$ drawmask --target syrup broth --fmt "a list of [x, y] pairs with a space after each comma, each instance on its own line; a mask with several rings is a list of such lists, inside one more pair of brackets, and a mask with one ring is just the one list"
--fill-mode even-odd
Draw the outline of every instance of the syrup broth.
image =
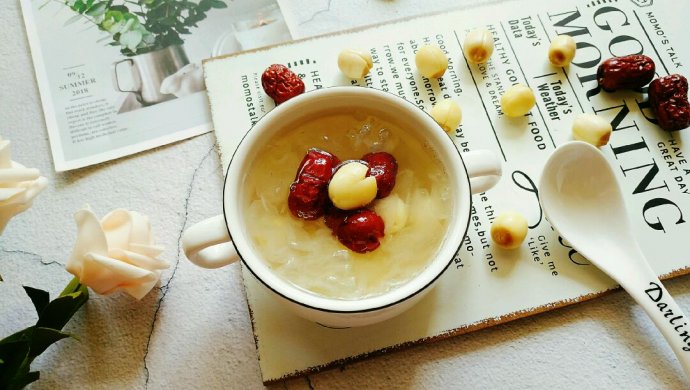
[[[404, 284], [422, 271], [435, 256], [443, 241], [453, 206], [448, 177], [432, 149], [402, 129], [385, 120], [358, 112], [327, 115], [309, 119], [273, 138], [255, 158], [244, 181], [245, 221], [253, 245], [274, 272], [296, 285], [315, 294], [331, 298], [346, 299], [358, 299], [382, 294]], [[386, 151], [395, 157], [399, 166], [396, 184], [390, 196], [397, 195], [408, 206], [409, 214], [405, 227], [391, 235], [386, 231], [379, 248], [369, 253], [361, 254], [353, 252], [340, 243], [321, 218], [311, 221], [300, 220], [291, 214], [287, 204], [288, 192], [300, 163], [309, 148], [319, 148], [334, 154], [343, 161], [360, 159], [364, 154], [375, 151]], [[376, 209], [376, 201], [367, 207]]]

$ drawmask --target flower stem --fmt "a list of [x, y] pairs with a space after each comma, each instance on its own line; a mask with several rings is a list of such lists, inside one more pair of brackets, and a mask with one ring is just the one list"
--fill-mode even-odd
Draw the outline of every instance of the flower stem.
[[73, 278], [67, 285], [63, 291], [61, 292], [60, 297], [77, 292], [78, 291], [82, 288], [82, 285], [77, 277], [73, 277]]

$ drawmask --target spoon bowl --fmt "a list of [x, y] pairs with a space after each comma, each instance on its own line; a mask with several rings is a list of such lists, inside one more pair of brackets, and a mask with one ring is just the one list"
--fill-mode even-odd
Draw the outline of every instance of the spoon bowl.
[[689, 378], [690, 375], [690, 322], [661, 283], [645, 258], [632, 232], [622, 193], [614, 172], [602, 153], [596, 148], [586, 143], [577, 141], [564, 144], [557, 148], [547, 161], [539, 185], [540, 202], [546, 217], [563, 238], [576, 250], [623, 287], [645, 310], [671, 346]]

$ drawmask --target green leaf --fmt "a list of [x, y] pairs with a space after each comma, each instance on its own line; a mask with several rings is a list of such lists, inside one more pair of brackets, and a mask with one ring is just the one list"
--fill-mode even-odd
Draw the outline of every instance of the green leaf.
[[13, 334], [0, 341], [0, 346], [21, 342], [28, 342], [30, 349], [28, 356], [29, 362], [32, 362], [34, 358], [44, 352], [52, 344], [62, 339], [73, 336], [67, 333], [59, 331], [55, 329], [32, 326], [24, 329]]
[[126, 6], [122, 5], [115, 5], [110, 7], [110, 10], [114, 11], [118, 11], [124, 13], [128, 13], [129, 11], [129, 10]]
[[197, 10], [204, 12], [209, 11], [212, 7], [212, 0], [201, 0], [197, 7]]
[[105, 14], [106, 12], [107, 7], [107, 3], [103, 2], [93, 5], [84, 13], [87, 15], [93, 17], [97, 17]]
[[102, 43], [111, 39], [112, 37], [109, 35], [104, 35], [104, 36], [96, 41], [96, 43]]
[[191, 32], [190, 30], [184, 27], [180, 26], [178, 26], [177, 28], [176, 26], [176, 31], [180, 34], [190, 34]]
[[11, 335], [6, 337], [0, 341], [0, 345], [11, 343], [18, 341], [28, 341], [30, 338], [34, 328], [34, 326], [32, 326], [21, 330]]
[[44, 327], [61, 330], [64, 326], [79, 309], [88, 299], [88, 292], [85, 286], [82, 286], [79, 291], [61, 296], [48, 304], [41, 314], [37, 323], [36, 324], [37, 327]]
[[39, 317], [44, 308], [48, 305], [50, 300], [49, 297], [49, 293], [43, 290], [33, 288], [27, 286], [23, 286], [24, 290], [30, 298], [35, 308]]
[[44, 352], [49, 347], [56, 342], [65, 338], [72, 337], [70, 334], [66, 333], [50, 328], [36, 327], [31, 335], [29, 359], [30, 363], [37, 356]]
[[133, 51], [136, 51], [137, 46], [142, 42], [143, 36], [141, 32], [134, 30], [136, 31], [128, 31], [124, 33], [120, 36], [120, 42], [122, 46], [124, 46]]
[[67, 26], [72, 24], [80, 20], [81, 20], [82, 16], [81, 14], [76, 14], [63, 23], [63, 26]]
[[30, 366], [33, 360], [52, 345], [60, 340], [72, 336], [60, 330], [71, 318], [74, 314], [88, 299], [88, 288], [80, 283], [75, 277], [66, 287], [58, 298], [49, 303], [49, 294], [42, 290], [24, 286], [25, 291], [32, 301], [39, 315], [37, 325], [26, 328], [0, 340], [0, 389], [5, 390], [21, 389], [40, 378], [39, 371], [30, 372]]
[[27, 383], [23, 378], [29, 374], [29, 342], [25, 340], [17, 340], [7, 343], [0, 343], [0, 357], [4, 362], [0, 367], [0, 389], [20, 389], [22, 383]]
[[15, 382], [16, 389], [21, 389], [25, 387], [29, 384], [33, 382], [38, 380], [40, 377], [40, 372], [36, 371], [32, 371], [34, 372], [29, 372], [21, 378]]
[[169, 27], [173, 26], [176, 24], [177, 20], [175, 17], [167, 17], [169, 18], [164, 18], [159, 20], [159, 23], [162, 25]]
[[86, 10], [87, 7], [85, 3], [81, 0], [77, 0], [72, 6], [72, 9], [77, 12], [81, 14], [82, 13]]
[[227, 8], [227, 4], [223, 1], [219, 0], [212, 0], [211, 3], [211, 7], [218, 9], [220, 9]]

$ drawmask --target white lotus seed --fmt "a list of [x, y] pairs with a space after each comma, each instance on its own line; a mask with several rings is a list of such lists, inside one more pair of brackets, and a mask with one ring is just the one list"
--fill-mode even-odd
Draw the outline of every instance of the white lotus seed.
[[377, 183], [375, 177], [371, 176], [367, 177], [368, 166], [360, 162], [354, 161], [345, 164], [338, 169], [332, 177], [328, 187], [329, 198], [336, 207], [343, 210], [350, 210], [365, 206], [370, 203], [375, 199], [377, 192]]
[[425, 45], [420, 48], [416, 54], [415, 60], [419, 73], [428, 78], [439, 78], [443, 76], [448, 66], [448, 59], [444, 52], [437, 46], [431, 45]]
[[385, 226], [385, 234], [392, 234], [396, 233], [405, 227], [408, 219], [409, 213], [408, 207], [400, 197], [394, 194], [388, 195], [388, 197], [378, 200], [374, 207], [376, 213], [383, 219]]
[[367, 75], [373, 66], [373, 60], [369, 52], [353, 49], [346, 49], [341, 51], [338, 57], [338, 66], [342, 73], [345, 74], [348, 78], [355, 79], [361, 78]]
[[517, 117], [525, 115], [532, 109], [536, 102], [533, 92], [530, 88], [522, 84], [516, 84], [507, 89], [500, 99], [501, 109], [506, 116], [513, 117]]

